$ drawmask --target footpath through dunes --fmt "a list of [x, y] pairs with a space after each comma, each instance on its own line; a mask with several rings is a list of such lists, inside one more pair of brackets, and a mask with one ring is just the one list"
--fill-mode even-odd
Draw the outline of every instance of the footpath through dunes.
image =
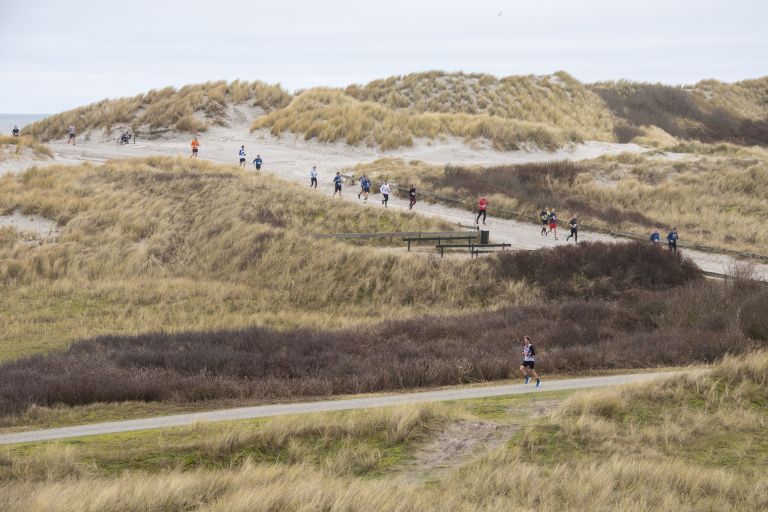
[[[256, 171], [250, 162], [258, 153], [264, 160], [263, 171], [308, 186], [311, 166], [317, 165], [319, 173], [319, 192], [329, 195], [333, 193], [332, 178], [335, 172], [353, 168], [362, 162], [373, 162], [383, 157], [416, 160], [430, 164], [495, 165], [568, 160], [589, 160], [603, 156], [654, 151], [637, 145], [600, 142], [587, 142], [551, 152], [538, 150], [501, 152], [488, 147], [468, 145], [459, 138], [418, 142], [412, 146], [384, 152], [374, 148], [348, 145], [344, 143], [324, 144], [291, 136], [277, 138], [263, 131], [249, 134], [246, 120], [259, 114], [255, 111], [248, 111], [242, 107], [232, 107], [228, 117], [231, 121], [229, 127], [213, 126], [201, 138], [200, 158], [226, 164], [237, 164], [239, 146], [246, 145], [248, 171]], [[104, 161], [135, 156], [165, 155], [170, 156], [189, 155], [191, 137], [175, 135], [167, 139], [141, 140], [134, 144], [120, 146], [110, 140], [84, 140], [77, 146], [68, 145], [63, 141], [53, 141], [50, 146], [58, 162]], [[560, 241], [541, 236], [536, 224], [494, 217], [492, 204], [486, 227], [495, 241], [510, 243], [513, 249], [528, 250], [564, 244], [566, 218], [560, 218], [563, 235]], [[705, 271], [717, 274], [727, 274], [736, 266], [737, 260], [731, 255], [685, 249], [684, 253]], [[443, 204], [419, 200], [417, 213], [454, 223], [470, 224], [475, 218], [471, 212]], [[371, 208], [380, 207], [379, 195], [374, 193], [367, 203], [358, 202], [354, 186], [346, 186], [342, 198]], [[580, 240], [608, 242], [626, 241], [626, 239], [582, 230], [579, 234]], [[754, 263], [753, 273], [756, 278], [768, 281], [768, 264]], [[400, 211], [408, 210], [408, 200], [390, 196], [390, 208]], [[312, 200], [314, 196], [308, 192], [294, 197], [298, 205]]]
[[248, 407], [105, 423], [98, 423], [69, 427], [0, 434], [0, 445], [51, 440], [190, 425], [198, 423], [239, 420], [286, 415], [362, 409], [441, 401], [463, 400], [477, 398], [505, 396], [543, 391], [559, 391], [622, 385], [651, 381], [658, 378], [699, 373], [702, 369], [673, 372], [654, 372], [604, 376], [548, 381], [543, 387], [537, 388], [532, 385], [515, 384], [474, 387], [461, 387], [432, 391], [378, 395], [352, 398], [344, 397], [334, 400]]

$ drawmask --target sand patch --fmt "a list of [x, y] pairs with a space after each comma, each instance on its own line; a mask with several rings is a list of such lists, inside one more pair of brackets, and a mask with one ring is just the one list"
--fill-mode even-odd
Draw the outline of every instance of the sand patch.
[[11, 228], [15, 230], [20, 240], [26, 243], [37, 245], [44, 243], [50, 243], [55, 241], [60, 232], [56, 222], [50, 219], [36, 215], [30, 215], [22, 214], [18, 210], [6, 215], [0, 215], [0, 228]]

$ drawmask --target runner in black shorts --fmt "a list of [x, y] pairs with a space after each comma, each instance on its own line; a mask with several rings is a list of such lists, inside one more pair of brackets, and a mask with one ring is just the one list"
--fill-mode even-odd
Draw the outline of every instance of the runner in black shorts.
[[523, 340], [525, 344], [523, 348], [523, 360], [519, 368], [520, 373], [524, 376], [524, 384], [529, 384], [532, 375], [536, 380], [536, 387], [540, 387], [540, 379], [534, 368], [535, 366], [535, 349], [531, 342], [531, 340], [528, 336], [524, 336]]
[[340, 194], [339, 195], [339, 198], [341, 198], [342, 186], [343, 179], [340, 174], [341, 173], [337, 171], [336, 175], [333, 180], [334, 182], [334, 191], [333, 196], [335, 197], [336, 193]]

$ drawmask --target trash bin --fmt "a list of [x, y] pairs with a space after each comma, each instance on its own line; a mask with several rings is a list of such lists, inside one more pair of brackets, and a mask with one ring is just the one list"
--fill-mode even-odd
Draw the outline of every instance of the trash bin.
[[481, 245], [485, 245], [489, 244], [489, 231], [487, 230], [480, 230], [480, 243]]

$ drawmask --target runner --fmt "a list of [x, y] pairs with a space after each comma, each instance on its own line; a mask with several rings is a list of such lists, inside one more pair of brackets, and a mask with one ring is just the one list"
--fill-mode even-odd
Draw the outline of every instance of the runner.
[[671, 232], [667, 235], [667, 239], [670, 251], [676, 253], [677, 251], [677, 243], [679, 236], [677, 232], [676, 227], [673, 227]]
[[574, 217], [569, 221], [570, 229], [570, 235], [567, 236], [566, 241], [569, 241], [570, 237], [574, 237], [576, 243], [578, 243], [578, 223], [576, 215], [574, 215]]
[[341, 198], [342, 188], [343, 179], [341, 176], [339, 171], [337, 171], [336, 175], [333, 179], [334, 185], [334, 190], [333, 197], [335, 197], [337, 192], [339, 194], [339, 198]]
[[259, 154], [257, 154], [257, 156], [253, 161], [254, 166], [255, 166], [257, 171], [260, 171], [263, 161]]
[[411, 186], [409, 192], [409, 201], [410, 199], [409, 209], [412, 209], [413, 207], [416, 203], [416, 189], [414, 184], [411, 184]]
[[67, 144], [68, 143], [69, 145], [70, 141], [73, 145], [76, 145], [75, 140], [75, 128], [74, 124], [70, 124], [68, 128], [68, 133], [69, 135]]
[[239, 167], [245, 167], [246, 157], [246, 153], [243, 145], [240, 149], [239, 152]]
[[475, 224], [477, 224], [481, 216], [483, 217], [483, 225], [485, 225], [487, 209], [487, 200], [483, 194], [478, 201], [478, 214], [475, 220]]
[[550, 212], [549, 208], [545, 208], [547, 209], [542, 210], [540, 214], [540, 218], [542, 222], [542, 226], [541, 234], [542, 236], [546, 236], [549, 223]]
[[14, 137], [18, 137], [20, 133], [20, 131], [17, 125], [14, 125], [12, 132], [12, 136]]
[[556, 209], [552, 209], [550, 214], [549, 217], [549, 231], [547, 232], [547, 236], [549, 232], [554, 232], [554, 239], [558, 241], [557, 232], [557, 216], [555, 210]]
[[657, 227], [652, 233], [650, 236], [650, 241], [657, 244], [660, 243], [660, 235]]
[[[363, 175], [361, 183], [362, 191], [363, 197], [364, 195], [364, 201], [367, 201], [370, 191], [371, 184], [370, 179], [366, 176], [368, 175]], [[360, 197], [360, 194], [357, 196]]]
[[360, 190], [358, 194], [358, 199], [360, 199], [363, 192], [363, 183], [365, 176], [365, 174], [362, 174], [358, 180], [360, 188]]
[[317, 181], [318, 173], [316, 169], [316, 166], [313, 166], [311, 171], [310, 172], [310, 188], [314, 188], [317, 189]]
[[529, 384], [532, 375], [536, 380], [536, 387], [540, 387], [540, 379], [534, 368], [535, 366], [535, 349], [531, 342], [531, 340], [528, 336], [524, 336], [523, 340], [525, 344], [523, 348], [523, 360], [519, 368], [520, 373], [524, 376], [524, 384]]
[[380, 192], [381, 192], [383, 196], [382, 203], [385, 207], [388, 207], [388, 202], [390, 191], [390, 187], [386, 179], [383, 184], [380, 188]]
[[198, 149], [200, 145], [199, 141], [198, 140], [195, 136], [191, 144], [192, 149], [192, 153], [191, 158], [196, 158], [198, 155]]

